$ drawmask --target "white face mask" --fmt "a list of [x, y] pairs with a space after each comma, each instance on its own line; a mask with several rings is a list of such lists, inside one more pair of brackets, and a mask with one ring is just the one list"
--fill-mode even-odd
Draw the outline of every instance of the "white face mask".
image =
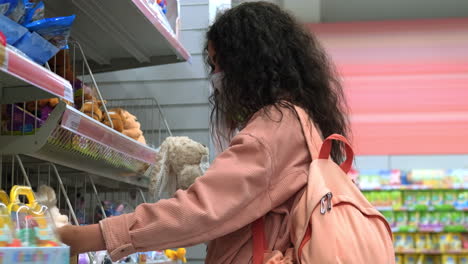
[[221, 92], [223, 87], [223, 84], [224, 72], [219, 72], [212, 74], [210, 79], [213, 89], [218, 90], [216, 91]]

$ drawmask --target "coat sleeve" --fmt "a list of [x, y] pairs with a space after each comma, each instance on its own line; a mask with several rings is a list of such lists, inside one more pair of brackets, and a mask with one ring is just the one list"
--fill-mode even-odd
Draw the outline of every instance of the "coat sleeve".
[[217, 158], [203, 176], [197, 179], [195, 183], [186, 191], [179, 190], [172, 199], [162, 200], [156, 203], [139, 205], [133, 213], [101, 220], [100, 224], [107, 249], [114, 261], [135, 252], [165, 249], [193, 245], [215, 239], [242, 228], [270, 211], [272, 205], [268, 190], [272, 167], [271, 155], [266, 146], [259, 139], [247, 134], [238, 134], [233, 140], [230, 147]]

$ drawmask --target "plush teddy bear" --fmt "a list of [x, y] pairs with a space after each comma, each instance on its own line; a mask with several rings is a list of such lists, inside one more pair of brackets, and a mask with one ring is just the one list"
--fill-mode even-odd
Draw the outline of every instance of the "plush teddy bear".
[[36, 201], [40, 204], [47, 206], [53, 220], [57, 228], [64, 226], [69, 224], [68, 220], [69, 220], [67, 216], [65, 215], [60, 214], [59, 210], [56, 205], [57, 203], [56, 195], [54, 189], [46, 185], [41, 185], [38, 189], [35, 196], [36, 196]]
[[93, 101], [89, 101], [84, 103], [82, 106], [80, 111], [89, 116], [100, 122], [103, 118], [103, 114], [100, 108], [102, 108], [101, 107], [103, 103], [102, 101], [94, 100]]
[[155, 165], [151, 174], [151, 179], [150, 190], [155, 193], [155, 198], [158, 199], [162, 198], [164, 194], [171, 196], [179, 189], [186, 189], [194, 183], [195, 179], [204, 173], [208, 166], [208, 157], [209, 153], [208, 148], [199, 143], [194, 141], [187, 137], [167, 137], [160, 147], [160, 159]]
[[[115, 108], [113, 109], [109, 109], [108, 112], [109, 116], [112, 121], [113, 128], [117, 131], [119, 132], [123, 132], [124, 128], [124, 122], [123, 109], [119, 108]], [[111, 127], [111, 124], [107, 115], [104, 115], [103, 119], [103, 123], [108, 126]]]
[[127, 111], [122, 109], [122, 114], [124, 121], [124, 127], [122, 132], [123, 134], [140, 142], [141, 143], [146, 145], [146, 141], [144, 137], [143, 133], [141, 129], [141, 125], [138, 121], [136, 117]]

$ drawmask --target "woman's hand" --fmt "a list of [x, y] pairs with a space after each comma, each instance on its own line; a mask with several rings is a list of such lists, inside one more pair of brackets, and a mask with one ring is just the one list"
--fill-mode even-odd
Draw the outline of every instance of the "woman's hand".
[[101, 231], [100, 227], [97, 223], [92, 225], [84, 226], [80, 226], [68, 225], [57, 229], [57, 232], [61, 241], [69, 246], [70, 246], [70, 255], [73, 256], [82, 253], [93, 251], [105, 250], [105, 243]]

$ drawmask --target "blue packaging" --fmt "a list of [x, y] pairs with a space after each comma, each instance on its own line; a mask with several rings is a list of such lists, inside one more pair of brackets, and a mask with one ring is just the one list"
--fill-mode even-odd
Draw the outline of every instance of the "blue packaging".
[[25, 13], [25, 4], [28, 3], [28, 0], [18, 0], [14, 2], [16, 2], [16, 6], [11, 10], [7, 16], [11, 19], [16, 22], [19, 22], [23, 17]]
[[28, 2], [25, 9], [25, 14], [22, 19], [21, 18], [20, 24], [25, 25], [38, 20], [44, 19], [45, 11], [45, 6], [43, 2], [42, 1], [38, 3], [37, 4]]
[[68, 39], [70, 35], [72, 25], [76, 16], [72, 15], [73, 16], [51, 18], [47, 18], [32, 22], [26, 25], [26, 28], [33, 32], [36, 32], [55, 46], [60, 49], [66, 48]]
[[53, 45], [36, 33], [35, 32], [31, 33], [28, 32], [19, 40], [14, 44], [14, 48], [15, 47], [23, 52], [34, 61], [39, 64], [43, 65], [59, 51], [59, 48]]
[[0, 14], [0, 30], [6, 37], [7, 43], [11, 45], [12, 45], [27, 33], [28, 31], [26, 28], [20, 25], [9, 18], [5, 16]]
[[0, 14], [3, 15], [7, 16], [11, 14], [16, 7], [18, 3], [18, 0], [0, 0]]

